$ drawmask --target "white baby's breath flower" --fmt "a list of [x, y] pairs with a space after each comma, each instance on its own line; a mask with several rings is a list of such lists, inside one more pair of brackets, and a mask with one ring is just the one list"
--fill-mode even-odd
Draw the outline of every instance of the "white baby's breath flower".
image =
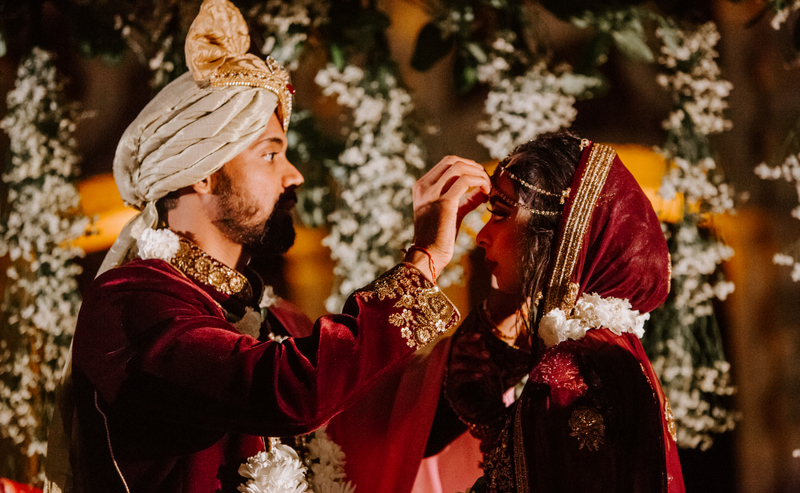
[[53, 60], [48, 52], [35, 47], [19, 66], [15, 87], [7, 95], [7, 113], [0, 125], [9, 136], [10, 164], [1, 177], [8, 190], [7, 220], [0, 224], [0, 256], [8, 254], [10, 263], [3, 307], [4, 329], [16, 333], [0, 337], [0, 434], [17, 448], [13, 453], [21, 457], [37, 457], [36, 463], [44, 464], [47, 426], [53, 413], [54, 393], [66, 359], [80, 304], [76, 277], [82, 270], [73, 260], [84, 253], [72, 243], [85, 233], [89, 221], [79, 211], [80, 198], [74, 183], [79, 161], [73, 134], [78, 116], [76, 106], [66, 103]]

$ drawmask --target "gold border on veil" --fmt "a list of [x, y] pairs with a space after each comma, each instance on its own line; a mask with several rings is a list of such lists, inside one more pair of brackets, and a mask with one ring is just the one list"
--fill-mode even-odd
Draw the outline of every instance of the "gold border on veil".
[[555, 264], [548, 288], [548, 293], [545, 302], [545, 314], [557, 307], [568, 312], [573, 308], [578, 294], [579, 286], [571, 282], [572, 273], [578, 260], [584, 237], [590, 221], [595, 204], [605, 184], [607, 176], [616, 154], [611, 147], [600, 144], [593, 144], [581, 182], [575, 196], [558, 250]]

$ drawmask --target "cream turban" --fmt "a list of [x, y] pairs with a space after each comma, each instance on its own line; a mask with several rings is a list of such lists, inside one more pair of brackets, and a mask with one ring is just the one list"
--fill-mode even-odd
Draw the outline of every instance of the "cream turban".
[[114, 176], [122, 198], [126, 204], [142, 211], [125, 226], [104, 260], [98, 275], [124, 261], [139, 235], [146, 229], [156, 226], [158, 220], [155, 202], [169, 193], [203, 180], [249, 146], [265, 129], [272, 114], [277, 113], [285, 131], [288, 126], [292, 102], [288, 72], [270, 57], [266, 61], [247, 53], [250, 43], [246, 24], [240, 12], [228, 0], [205, 0], [187, 35], [186, 58], [190, 71], [166, 86], [142, 111], [126, 130], [118, 145], [113, 165]]

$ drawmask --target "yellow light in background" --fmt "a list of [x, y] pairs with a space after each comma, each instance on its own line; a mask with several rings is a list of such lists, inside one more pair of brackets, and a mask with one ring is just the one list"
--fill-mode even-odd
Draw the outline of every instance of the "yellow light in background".
[[667, 169], [667, 163], [664, 157], [645, 146], [630, 144], [607, 144], [615, 150], [621, 160], [637, 181], [650, 201], [660, 221], [673, 223], [680, 221], [684, 214], [683, 205], [683, 195], [679, 193], [671, 200], [665, 200], [658, 193], [664, 175]]
[[81, 181], [78, 185], [78, 191], [81, 197], [81, 204], [84, 214], [90, 217], [95, 217], [96, 221], [92, 224], [94, 234], [83, 236], [76, 241], [75, 245], [81, 248], [88, 253], [100, 251], [109, 249], [123, 227], [137, 212], [136, 210], [125, 206], [119, 194], [112, 174], [103, 174]]

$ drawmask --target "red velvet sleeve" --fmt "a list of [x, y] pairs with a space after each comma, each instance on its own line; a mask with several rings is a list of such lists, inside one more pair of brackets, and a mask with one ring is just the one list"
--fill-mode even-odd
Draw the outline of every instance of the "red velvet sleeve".
[[412, 266], [401, 264], [350, 297], [342, 314], [323, 317], [317, 321], [310, 336], [278, 342], [261, 342], [240, 333], [224, 320], [222, 309], [209, 296], [162, 261], [147, 261], [116, 268], [97, 279], [85, 297], [74, 340], [74, 369], [85, 376], [114, 417], [134, 423], [152, 417], [185, 426], [232, 431], [261, 436], [285, 436], [301, 434], [316, 429], [354, 400], [361, 391], [408, 355], [450, 328], [459, 318], [454, 306]]

